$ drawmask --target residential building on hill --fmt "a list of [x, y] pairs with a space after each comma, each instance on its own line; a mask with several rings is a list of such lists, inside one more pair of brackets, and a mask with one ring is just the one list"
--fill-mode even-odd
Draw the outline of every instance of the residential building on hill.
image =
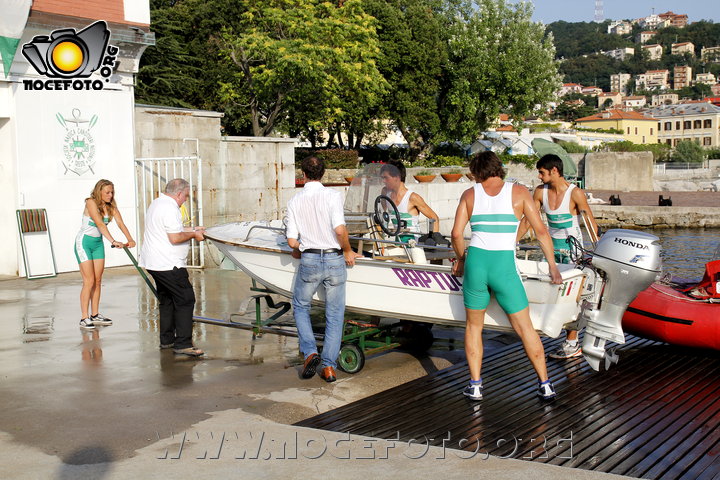
[[611, 128], [621, 130], [625, 139], [635, 143], [642, 144], [657, 143], [657, 120], [651, 117], [635, 111], [625, 111], [617, 109], [611, 109], [590, 116], [577, 119], [575, 123], [580, 128], [609, 129]]
[[657, 35], [657, 31], [641, 31], [637, 36], [637, 42], [641, 44], [645, 44], [646, 43], [656, 35]]
[[695, 57], [695, 45], [691, 42], [683, 42], [679, 43], [673, 43], [671, 46], [671, 55], [682, 55], [688, 53]]
[[631, 79], [631, 74], [625, 73], [618, 73], [610, 76], [610, 90], [613, 92], [618, 92], [624, 95], [628, 93], [627, 86]]
[[662, 93], [660, 94], [652, 95], [651, 100], [651, 106], [670, 105], [678, 104], [679, 98], [678, 94], [674, 93]]
[[629, 35], [632, 31], [632, 27], [631, 23], [623, 20], [617, 20], [619, 21], [614, 21], [609, 24], [607, 31], [608, 34], [625, 35]]
[[602, 93], [602, 89], [596, 86], [588, 86], [582, 88], [581, 93], [584, 95], [596, 96]]
[[678, 28], [683, 28], [687, 25], [688, 21], [688, 16], [684, 14], [676, 14], [671, 11], [669, 11], [658, 15], [659, 18], [667, 22], [667, 26], [670, 26]]
[[613, 108], [619, 105], [622, 106], [622, 97], [621, 93], [617, 92], [603, 92], [598, 95], [598, 108], [602, 109]]
[[575, 83], [565, 83], [563, 85], [558, 93], [559, 97], [574, 93], [582, 93], [582, 85]]
[[648, 52], [650, 60], [659, 60], [662, 58], [663, 50], [662, 46], [658, 44], [654, 44], [650, 45], [643, 45], [641, 48]]
[[627, 48], [620, 48], [612, 50], [606, 51], [601, 51], [600, 53], [620, 61], [624, 61], [628, 56], [632, 56], [636, 53], [634, 48], [625, 47]]
[[575, 99], [577, 100], [568, 100], [563, 103], [565, 104], [576, 107], [580, 107], [585, 105], [585, 104], [584, 100], [580, 99]]
[[664, 28], [670, 24], [670, 20], [661, 18], [657, 15], [651, 15], [644, 18], [638, 19], [638, 23], [642, 28], [655, 30], [659, 28]]
[[641, 95], [642, 96], [627, 96], [622, 98], [623, 107], [626, 109], [635, 109], [644, 107], [647, 103], [646, 97]]
[[710, 103], [681, 103], [683, 104], [661, 106], [650, 109], [647, 113], [658, 120], [658, 142], [674, 146], [682, 140], [692, 140], [706, 147], [718, 147], [720, 143], [720, 108]]
[[650, 70], [643, 74], [635, 75], [636, 89], [641, 90], [664, 90], [669, 88], [669, 70]]
[[700, 84], [715, 85], [717, 82], [716, 76], [712, 73], [698, 73], [695, 78], [695, 84]]
[[688, 66], [675, 66], [674, 69], [673, 84], [673, 88], [677, 90], [683, 88], [687, 87], [691, 85], [692, 77], [692, 67]]
[[703, 47], [701, 50], [701, 60], [705, 62], [716, 62], [714, 63], [720, 62], [720, 46], [716, 46], [714, 47]]

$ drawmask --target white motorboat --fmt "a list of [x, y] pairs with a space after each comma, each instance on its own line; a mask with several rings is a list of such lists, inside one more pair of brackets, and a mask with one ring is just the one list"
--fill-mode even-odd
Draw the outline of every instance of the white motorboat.
[[[346, 310], [363, 314], [461, 327], [465, 325], [465, 313], [462, 294], [462, 279], [452, 275], [449, 257], [453, 251], [448, 247], [410, 242], [406, 244], [394, 240], [403, 227], [399, 214], [389, 198], [382, 195], [382, 185], [376, 166], [372, 165], [353, 180], [345, 202], [346, 218], [354, 246], [365, 253], [366, 258], [358, 258], [354, 267], [348, 269]], [[530, 313], [534, 328], [545, 335], [556, 338], [567, 325], [575, 323], [576, 328], [585, 327], [583, 351], [588, 362], [597, 370], [605, 354], [605, 341], [624, 343], [621, 319], [628, 304], [655, 280], [660, 271], [659, 244], [657, 237], [641, 232], [626, 230], [611, 230], [605, 234], [590, 257], [586, 256], [575, 265], [560, 265], [563, 283], [551, 284], [546, 261], [516, 260], [530, 304]], [[230, 223], [207, 228], [206, 236], [228, 258], [245, 273], [270, 290], [291, 298], [299, 261], [291, 256], [282, 220]], [[513, 330], [508, 319], [493, 297], [487, 311], [485, 327], [498, 330]], [[321, 305], [324, 297], [322, 288], [313, 299]], [[373, 210], [367, 207], [374, 202]]]

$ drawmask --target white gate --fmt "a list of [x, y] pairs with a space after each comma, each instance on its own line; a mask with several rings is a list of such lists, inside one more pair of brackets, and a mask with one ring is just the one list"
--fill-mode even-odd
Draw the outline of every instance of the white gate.
[[[203, 226], [202, 190], [202, 163], [199, 156], [179, 157], [141, 158], [135, 158], [137, 203], [138, 207], [137, 215], [139, 232], [138, 243], [142, 241], [144, 230], [144, 215], [151, 202], [163, 191], [168, 181], [177, 178], [182, 178], [190, 183], [190, 195], [187, 201], [182, 207], [184, 226]], [[204, 268], [204, 248], [193, 238], [188, 256], [188, 267]]]

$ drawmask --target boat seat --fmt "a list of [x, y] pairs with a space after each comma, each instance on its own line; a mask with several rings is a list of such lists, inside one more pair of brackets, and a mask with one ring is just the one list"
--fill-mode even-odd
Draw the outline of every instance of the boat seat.
[[349, 235], [357, 236], [366, 234], [371, 232], [370, 220], [367, 214], [354, 214], [345, 212], [345, 216], [346, 228], [347, 228]]

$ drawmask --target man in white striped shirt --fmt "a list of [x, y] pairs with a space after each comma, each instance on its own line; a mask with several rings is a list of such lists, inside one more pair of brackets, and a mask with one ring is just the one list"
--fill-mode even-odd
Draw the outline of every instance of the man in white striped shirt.
[[[311, 378], [321, 363], [320, 376], [327, 382], [336, 381], [335, 366], [341, 343], [344, 323], [346, 267], [355, 265], [355, 258], [360, 256], [351, 249], [343, 211], [343, 202], [340, 193], [324, 187], [320, 181], [325, 171], [324, 162], [313, 155], [303, 159], [301, 166], [305, 181], [304, 189], [295, 195], [288, 204], [287, 225], [288, 244], [293, 250], [293, 256], [300, 259], [300, 265], [296, 276], [292, 300], [294, 317], [298, 331], [300, 351], [305, 358], [301, 376], [306, 379]], [[311, 299], [321, 285], [325, 288], [325, 307], [326, 324], [322, 353], [319, 357], [310, 319]]]

